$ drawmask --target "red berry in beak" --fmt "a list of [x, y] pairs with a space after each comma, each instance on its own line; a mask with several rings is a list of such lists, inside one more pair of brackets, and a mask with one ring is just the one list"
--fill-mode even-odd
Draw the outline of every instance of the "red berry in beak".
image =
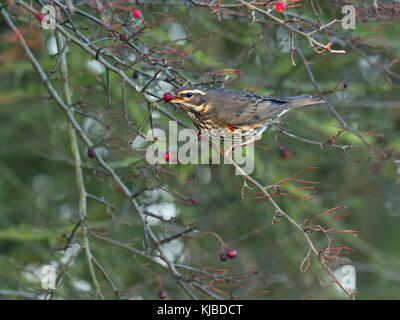
[[159, 292], [159, 298], [161, 299], [165, 299], [167, 295], [166, 291], [162, 290]]
[[165, 93], [163, 97], [164, 101], [167, 102], [172, 100], [173, 98], [172, 94], [170, 93]]

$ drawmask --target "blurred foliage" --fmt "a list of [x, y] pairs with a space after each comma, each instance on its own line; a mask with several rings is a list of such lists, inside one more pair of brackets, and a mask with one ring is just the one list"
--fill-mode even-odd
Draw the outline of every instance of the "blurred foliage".
[[[66, 119], [49, 95], [5, 21], [0, 18], [0, 120], [0, 290], [20, 290], [35, 294], [43, 294], [37, 275], [42, 265], [51, 264], [61, 267], [66, 239], [78, 221], [78, 197], [68, 136]], [[140, 167], [118, 172], [134, 194], [147, 187], [160, 185], [196, 201], [183, 203], [162, 192], [141, 192], [137, 200], [146, 208], [175, 211], [179, 214], [174, 224], [160, 223], [152, 227], [162, 239], [182, 230], [182, 225], [197, 222], [197, 230], [215, 232], [239, 253], [234, 260], [219, 261], [220, 243], [211, 234], [198, 234], [172, 242], [173, 248], [182, 250], [181, 262], [191, 266], [215, 268], [232, 268], [233, 274], [256, 270], [267, 275], [248, 284], [255, 289], [267, 289], [269, 293], [251, 294], [242, 298], [259, 299], [344, 298], [329, 283], [327, 275], [313, 257], [308, 271], [303, 274], [298, 269], [308, 251], [300, 233], [284, 220], [272, 224], [274, 210], [266, 200], [241, 200], [242, 179], [230, 165], [186, 165], [170, 164], [165, 167], [175, 175], [160, 174], [159, 181], [155, 171], [142, 162]], [[323, 224], [350, 210], [352, 214], [334, 223], [335, 229], [363, 230], [356, 236], [345, 233], [331, 236], [335, 246], [346, 246], [356, 249], [348, 257], [357, 270], [357, 299], [399, 298], [400, 286], [399, 268], [400, 264], [399, 244], [400, 206], [399, 185], [395, 184], [396, 172], [391, 163], [380, 158], [373, 159], [366, 149], [349, 150], [360, 163], [353, 162], [339, 149], [327, 147], [323, 149], [279, 134], [279, 144], [293, 154], [285, 160], [271, 130], [257, 144], [269, 150], [256, 149], [254, 178], [266, 185], [291, 176], [300, 170], [313, 166], [318, 168], [302, 173], [301, 178], [320, 182], [313, 200], [281, 197], [277, 201], [298, 223], [334, 206], [347, 206], [346, 210], [321, 218]], [[195, 8], [184, 1], [141, 1], [141, 13], [152, 23], [134, 43], [160, 48], [167, 46], [190, 52], [186, 57], [166, 52], [165, 59], [176, 60], [175, 66], [194, 84], [211, 80], [205, 74], [223, 69], [238, 69], [244, 74], [230, 87], [241, 90], [254, 90], [259, 94], [281, 96], [315, 92], [300, 57], [294, 53], [296, 66], [292, 66], [287, 48], [288, 34], [285, 28], [269, 22], [251, 24], [246, 16], [227, 16], [221, 21], [206, 8]], [[308, 45], [307, 40], [297, 37], [296, 41], [303, 51], [322, 90], [333, 91], [328, 96], [343, 118], [360, 133], [370, 130], [383, 136], [368, 136], [368, 141], [379, 147], [400, 149], [400, 92], [386, 81], [387, 76], [363, 63], [360, 56], [348, 48], [346, 54], [316, 54]], [[110, 72], [112, 107], [108, 107], [106, 72], [97, 73], [88, 66], [89, 56], [75, 45], [69, 45], [67, 56], [73, 103], [84, 102], [76, 107], [101, 119], [109, 129], [90, 118], [74, 113], [85, 130], [97, 144], [109, 146], [100, 151], [110, 165], [125, 166], [143, 158], [143, 150], [123, 151], [112, 146], [124, 147], [148, 112], [147, 106], [136, 92], [127, 87], [128, 118], [137, 124], [131, 132], [124, 132], [120, 79]], [[160, 268], [123, 250], [91, 238], [91, 250], [123, 293], [132, 298], [156, 299], [160, 289], [158, 280], [149, 269], [161, 275], [169, 298], [186, 299], [187, 295], [177, 286], [175, 279]], [[111, 180], [96, 170], [84, 169], [87, 191], [118, 206], [121, 211], [112, 215], [101, 203], [88, 198], [89, 226], [111, 237], [143, 249], [143, 229], [128, 202]], [[377, 21], [366, 24], [358, 23], [356, 29], [346, 31], [349, 36], [367, 40], [360, 47], [369, 56], [377, 56], [384, 64], [397, 58], [400, 52], [399, 21]], [[297, 136], [324, 142], [339, 131], [338, 123], [323, 104], [292, 112], [283, 119], [281, 125]], [[70, 299], [94, 298], [94, 292], [86, 289], [92, 285], [84, 253], [80, 253], [65, 273], [55, 296]], [[57, 56], [49, 54], [48, 48], [55, 31], [40, 29], [36, 20], [30, 27], [26, 12], [16, 20], [42, 67], [49, 73], [57, 61]], [[341, 16], [339, 6], [333, 2], [319, 2], [325, 15], [324, 23]], [[140, 73], [153, 74], [158, 68], [139, 63], [132, 69], [139, 70], [135, 80], [140, 88], [149, 80]], [[86, 36], [90, 37], [104, 32], [98, 28], [83, 29], [92, 25], [77, 14], [74, 19]], [[159, 97], [175, 88], [165, 82], [156, 80], [148, 89]], [[153, 126], [168, 129], [168, 119], [159, 112], [153, 112]], [[337, 144], [361, 144], [355, 135], [346, 132], [337, 139]], [[316, 20], [305, 0], [302, 6], [287, 10]], [[87, 155], [86, 146], [79, 144], [84, 164], [99, 168]], [[188, 123], [187, 115], [164, 102], [163, 107]], [[108, 299], [114, 297], [112, 290], [98, 272], [102, 289]], [[326, 237], [316, 237], [316, 246], [321, 249], [326, 248]], [[54, 73], [53, 85], [61, 92], [60, 73]], [[114, 47], [123, 56], [129, 55], [127, 49]], [[331, 36], [335, 47], [341, 49], [340, 41]], [[235, 295], [249, 293], [244, 289], [237, 289]], [[391, 70], [400, 73], [398, 62]], [[340, 31], [340, 23], [331, 29]], [[143, 133], [151, 127], [147, 121]], [[79, 231], [74, 240], [81, 241]], [[375, 31], [378, 27], [384, 39]], [[333, 271], [339, 267], [331, 263]]]

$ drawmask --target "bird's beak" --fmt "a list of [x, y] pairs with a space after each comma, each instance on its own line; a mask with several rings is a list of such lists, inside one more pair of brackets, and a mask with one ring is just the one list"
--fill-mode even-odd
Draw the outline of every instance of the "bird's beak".
[[170, 101], [170, 102], [174, 103], [178, 103], [184, 100], [184, 99], [180, 97], [175, 95], [174, 97], [175, 98]]

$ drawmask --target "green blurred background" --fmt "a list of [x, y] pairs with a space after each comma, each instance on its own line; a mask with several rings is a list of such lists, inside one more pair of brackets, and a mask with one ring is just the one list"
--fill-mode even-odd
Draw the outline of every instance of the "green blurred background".
[[[82, 112], [99, 117], [106, 127], [94, 119], [75, 113], [84, 130], [100, 146], [96, 149], [111, 166], [123, 167], [141, 159], [138, 165], [117, 171], [134, 193], [159, 185], [186, 201], [177, 201], [168, 192], [157, 190], [140, 192], [137, 198], [142, 207], [157, 214], [178, 216], [173, 223], [154, 223], [153, 230], [162, 238], [183, 230], [183, 225], [196, 222], [197, 230], [216, 233], [239, 253], [235, 259], [223, 262], [218, 259], [221, 249], [217, 239], [209, 234], [190, 234], [171, 243], [169, 250], [172, 258], [193, 267], [228, 268], [235, 274], [256, 270], [266, 275], [253, 278], [249, 286], [269, 293], [252, 293], [242, 287], [233, 292], [245, 299], [341, 299], [345, 297], [329, 283], [329, 278], [313, 256], [308, 272], [300, 272], [299, 267], [307, 252], [307, 247], [300, 233], [283, 219], [272, 225], [274, 210], [267, 200], [241, 200], [242, 179], [230, 165], [167, 165], [166, 169], [176, 175], [159, 174], [143, 160], [144, 149], [132, 150], [127, 143], [147, 113], [147, 105], [137, 93], [127, 86], [127, 105], [130, 120], [137, 122], [130, 132], [124, 132], [120, 79], [110, 72], [113, 105], [108, 107], [106, 74], [76, 45], [70, 44], [67, 56], [73, 102]], [[39, 277], [42, 265], [51, 264], [59, 268], [65, 260], [63, 248], [67, 237], [78, 221], [78, 197], [65, 116], [53, 101], [27, 59], [16, 37], [1, 17], [0, 22], [0, 251], [0, 297], [8, 299], [39, 297], [43, 294]], [[269, 150], [256, 149], [254, 178], [266, 185], [291, 176], [300, 170], [313, 166], [318, 168], [305, 172], [299, 177], [319, 183], [313, 200], [281, 197], [276, 199], [283, 209], [299, 223], [335, 206], [346, 206], [347, 209], [321, 217], [321, 225], [347, 212], [352, 214], [331, 224], [338, 230], [361, 230], [359, 234], [339, 233], [331, 235], [334, 247], [345, 246], [356, 249], [347, 256], [356, 270], [357, 299], [400, 299], [400, 197], [394, 165], [377, 154], [375, 160], [365, 148], [348, 151], [361, 163], [350, 160], [340, 149], [329, 147], [323, 149], [280, 134], [276, 144], [274, 132], [268, 130], [258, 144]], [[137, 45], [162, 51], [165, 46], [192, 51], [184, 56], [168, 53], [163, 56], [170, 61], [175, 60], [174, 67], [194, 84], [210, 81], [204, 74], [223, 69], [237, 69], [243, 72], [242, 77], [227, 87], [241, 90], [255, 90], [259, 95], [292, 96], [298, 93], [316, 93], [300, 57], [294, 53], [295, 67], [290, 62], [289, 34], [286, 29], [270, 22], [251, 24], [243, 9], [243, 17], [226, 14], [220, 22], [209, 8], [196, 8], [185, 1], [141, 1], [138, 6], [149, 25], [132, 41]], [[400, 150], [400, 92], [386, 80], [388, 75], [370, 65], [336, 37], [319, 35], [321, 42], [333, 41], [333, 48], [348, 50], [346, 54], [315, 54], [304, 38], [296, 37], [297, 45], [301, 47], [322, 90], [333, 91], [326, 95], [350, 126], [360, 132], [379, 133], [383, 136], [368, 136], [367, 140], [377, 147]], [[85, 181], [88, 192], [116, 205], [121, 210], [112, 214], [100, 203], [88, 198], [89, 227], [143, 250], [143, 229], [127, 200], [110, 179], [102, 174], [94, 160], [88, 158], [86, 146], [79, 144], [84, 165]], [[149, 269], [163, 277], [163, 288], [173, 300], [187, 298], [172, 276], [145, 260], [134, 261], [131, 253], [91, 238], [91, 250], [126, 298], [157, 299], [160, 288], [158, 280]], [[383, 20], [358, 24], [355, 30], [343, 30], [339, 24], [331, 29], [352, 39], [361, 38], [359, 48], [369, 57], [384, 64], [397, 60], [400, 45], [398, 20]], [[324, 143], [339, 130], [338, 122], [323, 104], [292, 112], [283, 119], [281, 125], [295, 135]], [[54, 45], [54, 31], [40, 29], [36, 20], [30, 28], [27, 12], [11, 11], [41, 66], [49, 73], [57, 61]], [[54, 297], [69, 299], [93, 298], [94, 294], [84, 253], [80, 253], [64, 275]], [[140, 73], [154, 74], [159, 67], [143, 61], [128, 72], [141, 89], [149, 80]], [[341, 2], [320, 2], [324, 23], [341, 16]], [[93, 40], [107, 34], [100, 28], [85, 28], [94, 25], [76, 14], [72, 19], [82, 27], [81, 32]], [[182, 79], [178, 79], [170, 84], [162, 80], [153, 82], [148, 90], [158, 97], [175, 88]], [[133, 59], [131, 50], [118, 45], [118, 39], [104, 41], [123, 59]], [[337, 144], [361, 144], [358, 138], [346, 131], [336, 140]], [[306, 0], [302, 6], [287, 10], [316, 20]], [[168, 117], [158, 112], [153, 112], [153, 126], [168, 128]], [[186, 115], [169, 104], [161, 102], [162, 106], [181, 119], [190, 122]], [[312, 235], [318, 250], [326, 247], [325, 235]], [[98, 274], [106, 298], [114, 298], [112, 291], [102, 277]], [[303, 184], [288, 183], [285, 187], [299, 195], [307, 194], [292, 188]], [[55, 72], [53, 85], [61, 91], [60, 74]], [[291, 157], [283, 159], [280, 146], [290, 151]], [[391, 71], [400, 73], [400, 65], [394, 62]], [[383, 29], [380, 36], [373, 28], [391, 25]], [[332, 270], [339, 270], [340, 266], [330, 262]], [[79, 243], [81, 239], [79, 231], [74, 240]], [[165, 79], [169, 74], [162, 72], [159, 78]], [[151, 127], [147, 121], [143, 133]]]

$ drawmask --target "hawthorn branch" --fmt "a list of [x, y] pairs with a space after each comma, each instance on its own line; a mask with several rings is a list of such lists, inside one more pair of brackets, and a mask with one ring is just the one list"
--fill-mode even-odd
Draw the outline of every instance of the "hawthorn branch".
[[[18, 37], [31, 63], [54, 100], [66, 116], [75, 133], [77, 133], [88, 148], [93, 148], [94, 144], [81, 128], [67, 104], [61, 98], [56, 91], [45, 73], [27, 45], [22, 35], [18, 32], [16, 27], [10, 18], [5, 8], [1, 8], [1, 13], [9, 26]], [[136, 199], [133, 198], [130, 191], [115, 172], [104, 160], [97, 152], [94, 156], [98, 162], [110, 175], [114, 181], [122, 190], [130, 202], [146, 229], [150, 238], [156, 246], [161, 259], [166, 262], [169, 271], [173, 273], [179, 284], [188, 295], [194, 299], [198, 299], [189, 287], [180, 279], [180, 275], [173, 263], [166, 256], [161, 246], [157, 237], [146, 223], [144, 214]], [[81, 188], [84, 187], [82, 174], [80, 166], [80, 159], [78, 151], [77, 142], [73, 140], [73, 150], [75, 158], [76, 168], [79, 183], [78, 187], [80, 191], [80, 213], [82, 221], [86, 221], [87, 217], [86, 212], [86, 190]], [[97, 293], [103, 298], [93, 267], [92, 258], [89, 247], [89, 243], [86, 235], [84, 243], [85, 249], [87, 253], [87, 258], [93, 281], [95, 285]], [[89, 229], [84, 229], [87, 235]]]
[[[87, 194], [83, 178], [82, 165], [78, 143], [75, 131], [72, 125], [69, 122], [68, 127], [68, 131], [70, 138], [70, 143], [75, 165], [75, 169], [76, 181], [79, 193], [79, 214], [83, 235], [83, 240], [86, 257], [89, 270], [97, 295], [104, 300], [104, 298], [99, 285], [93, 265], [93, 258], [88, 240], [87, 211]], [[63, 94], [67, 105], [71, 105], [72, 101], [71, 102], [70, 90], [68, 82], [68, 70], [65, 53], [62, 49], [62, 39], [59, 33], [56, 31], [56, 38], [58, 51], [61, 56], [60, 61], [60, 69], [63, 85]], [[25, 42], [23, 38], [20, 38], [21, 42]], [[22, 44], [26, 47], [26, 42]]]
[[300, 57], [306, 69], [310, 79], [315, 89], [320, 97], [324, 99], [332, 115], [338, 120], [342, 127], [342, 131], [347, 131], [351, 133], [357, 137], [368, 149], [372, 158], [374, 158], [376, 152], [383, 158], [391, 161], [397, 171], [397, 181], [400, 181], [400, 161], [392, 150], [388, 151], [377, 147], [368, 142], [363, 135], [358, 132], [350, 127], [347, 123], [336, 110], [334, 106], [330, 102], [326, 96], [322, 94], [320, 87], [317, 82], [312, 71], [309, 63], [305, 57], [301, 49], [297, 46], [296, 50]]
[[[300, 30], [294, 27], [285, 20], [279, 18], [275, 16], [269, 12], [261, 9], [243, 0], [237, 0], [251, 10], [259, 12], [263, 14], [274, 21], [282, 25], [291, 31], [304, 37], [308, 40], [311, 47], [318, 53], [322, 53], [325, 51], [329, 51], [330, 53], [334, 53], [343, 54], [347, 52], [344, 50], [337, 50], [331, 49], [332, 43], [324, 44], [321, 43], [311, 36], [314, 32], [307, 33]], [[320, 29], [324, 29], [338, 21], [335, 19], [326, 25], [320, 27]], [[319, 49], [322, 48], [322, 50]]]

